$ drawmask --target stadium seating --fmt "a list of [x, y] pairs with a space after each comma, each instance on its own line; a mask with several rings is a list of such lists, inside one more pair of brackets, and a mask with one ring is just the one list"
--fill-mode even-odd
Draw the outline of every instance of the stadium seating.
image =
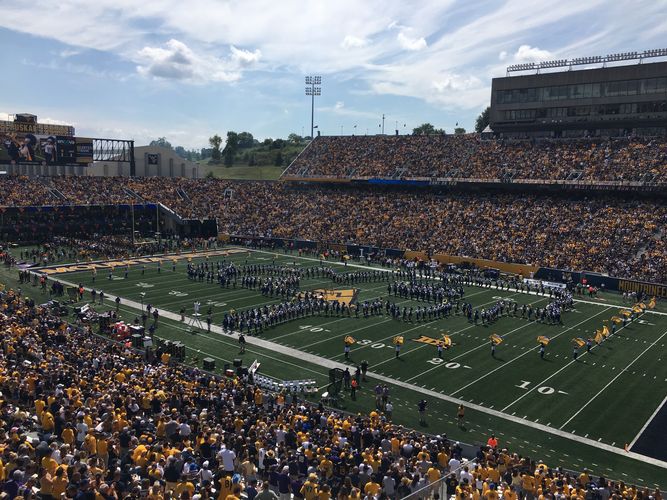
[[[63, 204], [110, 204], [142, 201], [161, 202], [186, 218], [217, 218], [220, 232], [235, 235], [292, 238], [339, 243], [367, 244], [380, 247], [426, 251], [559, 268], [607, 273], [613, 276], [667, 283], [667, 255], [664, 250], [663, 229], [667, 223], [667, 206], [664, 202], [614, 195], [592, 197], [500, 194], [446, 194], [321, 187], [295, 188], [280, 182], [238, 182], [209, 179], [54, 178], [49, 191], [41, 190], [45, 185], [35, 179], [10, 179], [0, 181], [0, 189], [8, 193], [7, 199], [16, 205]], [[224, 192], [230, 192], [231, 199], [223, 197]], [[57, 197], [48, 197], [57, 190]]]
[[435, 177], [475, 179], [532, 180], [631, 181], [661, 183], [667, 182], [667, 142], [664, 138], [600, 139], [517, 141], [482, 140], [476, 133], [463, 135], [405, 136], [345, 136], [316, 138], [289, 168], [285, 175], [294, 177], [391, 178], [431, 178]]
[[[348, 416], [292, 400], [290, 394], [272, 394], [234, 378], [221, 379], [172, 362], [168, 356], [149, 361], [125, 345], [108, 343], [90, 333], [88, 327], [67, 325], [61, 318], [10, 291], [0, 292], [0, 335], [3, 344], [0, 359], [1, 413], [0, 448], [0, 488], [8, 498], [182, 498], [253, 498], [264, 479], [267, 490], [301, 498], [314, 487], [317, 498], [401, 498], [448, 477], [443, 489], [448, 497], [471, 498], [475, 496], [516, 498], [520, 494], [583, 498], [597, 493], [602, 498], [649, 498], [650, 492], [622, 482], [610, 481], [584, 470], [580, 475], [550, 468], [500, 446], [482, 446], [474, 461], [461, 463], [461, 448], [444, 437], [425, 435], [393, 425], [381, 414]], [[268, 493], [259, 498], [275, 498]]]

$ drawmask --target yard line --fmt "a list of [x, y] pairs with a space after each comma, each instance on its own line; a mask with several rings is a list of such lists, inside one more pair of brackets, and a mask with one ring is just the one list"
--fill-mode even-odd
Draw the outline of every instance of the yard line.
[[[582, 406], [580, 407], [578, 411], [567, 420], [559, 429], [562, 429], [566, 425], [578, 415], [594, 400], [603, 392], [615, 381], [631, 366], [649, 350], [664, 337], [667, 335], [667, 329], [664, 333], [636, 357], [624, 368], [608, 383]], [[667, 398], [664, 399], [662, 405]]]
[[[389, 358], [385, 360], [374, 364], [374, 368], [378, 366], [388, 362], [392, 362], [395, 358]], [[474, 327], [478, 325], [471, 325], [461, 330], [455, 332], [449, 335], [451, 336], [455, 335], [461, 332]], [[416, 350], [424, 347], [429, 346], [429, 344], [425, 344], [413, 349], [406, 352], [402, 354], [407, 354]]]
[[[510, 364], [526, 355], [532, 353], [536, 348], [529, 350], [495, 369], [490, 371], [473, 381], [469, 383], [457, 390], [449, 394], [452, 396], [457, 393], [476, 383]], [[592, 316], [591, 316], [558, 334], [551, 339], [552, 340], [559, 337], [569, 331], [575, 328], [580, 325], [585, 323], [597, 316], [604, 313], [610, 309], [610, 307], [608, 307], [600, 312]], [[508, 408], [506, 407], [501, 410], [503, 412]]]
[[[516, 403], [525, 397], [529, 394], [533, 392], [533, 390], [540, 387], [549, 380], [573, 364], [577, 362], [577, 360], [573, 360], [568, 363], [542, 381], [537, 384], [532, 388], [527, 391], [522, 395], [518, 398], [505, 407], [502, 411], [504, 411], [508, 408]], [[588, 352], [584, 352], [579, 358], [583, 358]], [[617, 333], [621, 331], [625, 326], [618, 329]], [[593, 345], [593, 349], [598, 347], [598, 345]], [[601, 366], [604, 368], [606, 365]]]
[[[489, 344], [486, 340], [484, 343], [477, 346], [449, 360], [450, 362], [460, 358], [470, 353], [486, 346]], [[440, 366], [446, 364], [444, 363], [439, 364], [422, 372], [417, 375], [406, 380], [408, 382], [415, 379], [420, 377], [436, 369]], [[506, 333], [502, 336], [503, 338], [512, 333], [528, 326], [534, 325], [533, 321], [525, 324]]]
[[[423, 344], [412, 349], [405, 351], [402, 355], [408, 354], [420, 349], [427, 347], [434, 347], [429, 344]], [[479, 325], [474, 324], [450, 334], [450, 336], [455, 335], [474, 327]], [[478, 305], [477, 308], [494, 302], [496, 301], [493, 301]], [[391, 359], [378, 363], [381, 364], [391, 361]], [[518, 294], [516, 293], [508, 296], [508, 298]], [[475, 295], [482, 292], [477, 292], [470, 296]], [[540, 301], [536, 301], [535, 303]], [[544, 299], [539, 299], [542, 300]]]
[[[269, 340], [274, 341], [286, 337], [300, 333], [303, 330], [298, 330], [293, 332], [292, 332], [275, 337], [273, 337]], [[332, 324], [343, 320], [344, 319], [350, 319], [350, 317], [336, 317], [338, 319], [318, 325], [319, 326], [323, 326]], [[385, 288], [383, 287], [374, 287], [368, 290], [374, 290], [380, 288]], [[309, 317], [323, 317], [321, 316], [315, 316], [313, 315]], [[408, 301], [404, 301], [398, 303], [401, 304]]]
[[345, 333], [326, 338], [310, 344], [307, 344], [298, 348], [307, 348], [321, 343], [330, 341], [337, 338], [341, 336], [347, 336], [351, 334], [365, 329], [374, 327], [382, 324], [391, 321], [391, 318], [387, 318], [383, 320], [378, 322], [377, 322], [352, 330], [350, 330]]
[[[191, 298], [197, 298], [201, 300], [209, 300], [221, 298], [225, 303], [237, 302], [254, 298], [262, 297], [262, 301], [249, 304], [242, 307], [249, 308], [284, 300], [281, 296], [267, 296], [261, 295], [261, 291], [259, 288], [253, 289], [238, 286], [238, 288], [222, 288], [223, 292], [217, 292], [210, 294], [198, 294], [196, 290], [191, 290]], [[223, 294], [236, 291], [245, 293], [240, 297], [225, 300]], [[164, 302], [160, 305], [164, 307], [182, 302], [185, 297], [171, 301]], [[307, 284], [311, 286], [328, 283], [330, 281], [316, 281], [318, 282]], [[215, 282], [215, 288], [219, 290], [221, 287]], [[210, 286], [204, 286], [203, 289], [210, 289]], [[203, 285], [205, 282], [198, 282], [197, 284]], [[304, 288], [300, 291], [305, 291], [309, 288]], [[213, 285], [211, 282], [205, 285]], [[252, 292], [247, 294], [244, 292]]]
[[[397, 335], [403, 335], [414, 330], [425, 327], [426, 323], [421, 323], [412, 328], [408, 329], [401, 332]], [[387, 337], [379, 339], [374, 343], [376, 343], [396, 337], [396, 333]], [[478, 307], [484, 306], [493, 303], [497, 301], [493, 300], [488, 302], [478, 305]], [[351, 353], [362, 349], [368, 347], [368, 345], [365, 345], [358, 348], [351, 350]], [[396, 358], [388, 358], [386, 361], [377, 364], [383, 364], [384, 362], [388, 362]], [[334, 359], [341, 356], [340, 354], [330, 357]], [[424, 346], [420, 346], [418, 347], [406, 352], [410, 352]], [[464, 330], [478, 325], [473, 325], [464, 329]], [[432, 322], [440, 321], [441, 320], [436, 320]], [[445, 317], [440, 319], [446, 319]]]
[[[304, 330], [300, 329], [295, 331], [275, 337], [271, 337], [269, 340], [273, 342], [280, 339], [303, 332]], [[319, 327], [332, 324], [347, 319], [351, 319], [348, 317], [337, 317], [337, 319], [316, 325]], [[312, 316], [307, 316], [301, 319], [313, 318], [324, 317], [322, 316], [310, 315]], [[324, 316], [325, 318], [328, 316]]]

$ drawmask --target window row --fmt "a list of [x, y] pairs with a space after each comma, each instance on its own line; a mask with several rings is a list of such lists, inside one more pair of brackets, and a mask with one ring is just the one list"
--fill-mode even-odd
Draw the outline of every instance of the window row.
[[568, 85], [518, 89], [496, 91], [496, 100], [498, 104], [520, 103], [585, 98], [639, 95], [667, 92], [667, 77], [645, 79]]
[[504, 116], [505, 120], [531, 120], [543, 118], [551, 118], [608, 115], [631, 114], [654, 113], [667, 112], [667, 101], [654, 101], [643, 103], [627, 103], [584, 106], [560, 107], [537, 109], [513, 110], [508, 110], [504, 112]]

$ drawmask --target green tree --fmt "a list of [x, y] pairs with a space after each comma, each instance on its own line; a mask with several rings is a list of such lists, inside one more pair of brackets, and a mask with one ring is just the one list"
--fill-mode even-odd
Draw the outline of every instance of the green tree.
[[281, 139], [277, 139], [275, 140], [274, 140], [271, 146], [272, 149], [282, 149], [284, 148], [286, 144], [285, 140]]
[[297, 134], [295, 133], [291, 133], [288, 137], [288, 141], [293, 144], [299, 144], [302, 142], [303, 138]]
[[239, 134], [233, 131], [227, 131], [227, 139], [225, 147], [223, 151], [224, 158], [224, 162], [225, 166], [229, 167], [233, 165], [234, 158], [239, 147]]
[[237, 134], [238, 140], [238, 149], [245, 149], [253, 147], [254, 143], [254, 139], [252, 134], [248, 132], [242, 132]]
[[436, 129], [431, 123], [425, 123], [413, 129], [413, 135], [426, 135], [445, 134], [444, 129]]
[[483, 111], [480, 114], [476, 119], [475, 130], [477, 133], [481, 133], [490, 123], [490, 106], [486, 106], [488, 107]]
[[275, 166], [282, 166], [283, 164], [284, 159], [283, 158], [282, 151], [281, 153], [280, 149], [276, 155], [274, 163]]
[[171, 143], [167, 141], [165, 137], [160, 137], [156, 140], [152, 140], [149, 145], [149, 146], [153, 146], [166, 147], [170, 149], [172, 149], [172, 147]]
[[[222, 139], [217, 133], [215, 135], [209, 138], [209, 142], [211, 149], [210, 156], [214, 162], [219, 162], [221, 157], [221, 150], [220, 148], [222, 143]], [[202, 156], [204, 156], [203, 149], [202, 151]]]
[[466, 133], [466, 132], [465, 128], [460, 127], [456, 127], [454, 131], [455, 134], [457, 135], [461, 135]]

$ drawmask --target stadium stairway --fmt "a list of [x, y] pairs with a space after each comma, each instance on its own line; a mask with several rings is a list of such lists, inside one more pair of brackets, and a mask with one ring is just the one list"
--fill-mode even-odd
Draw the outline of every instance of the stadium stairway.
[[56, 188], [54, 187], [50, 178], [40, 178], [39, 181], [41, 183], [45, 186], [49, 193], [54, 199], [62, 201], [63, 200], [67, 200], [66, 196]]
[[143, 203], [146, 201], [140, 195], [131, 189], [127, 187], [123, 187], [123, 192], [124, 192], [132, 199]]

